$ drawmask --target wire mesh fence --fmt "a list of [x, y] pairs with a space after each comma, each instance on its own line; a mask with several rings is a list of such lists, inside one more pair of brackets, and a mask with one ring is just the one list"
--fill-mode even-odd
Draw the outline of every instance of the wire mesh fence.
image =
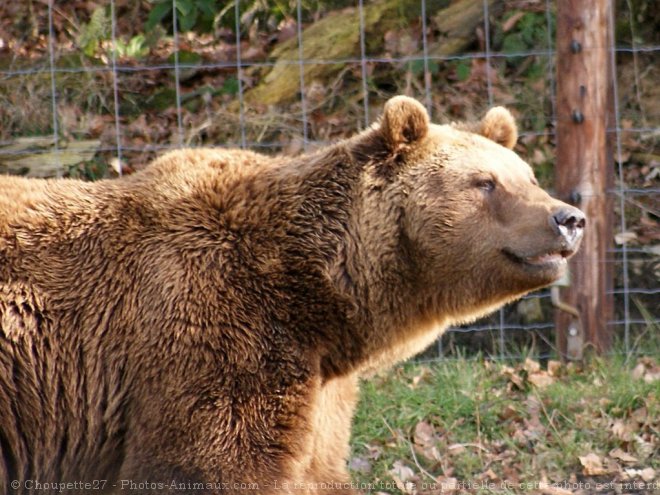
[[[155, 154], [183, 146], [245, 147], [268, 153], [296, 153], [318, 147], [372, 125], [387, 98], [401, 92], [419, 98], [436, 122], [478, 118], [490, 106], [504, 104], [516, 112], [521, 130], [517, 151], [532, 163], [543, 185], [552, 190], [554, 140], [557, 121], [555, 28], [557, 7], [552, 0], [418, 0], [402, 2], [332, 2], [334, 9], [293, 0], [274, 28], [260, 28], [259, 2], [237, 1], [226, 5], [216, 17], [211, 34], [199, 35], [181, 27], [191, 14], [182, 0], [143, 2], [109, 0], [89, 9], [84, 2], [59, 2], [51, 0], [24, 6], [0, 6], [0, 15], [15, 22], [0, 31], [0, 171], [38, 176], [80, 176], [93, 179], [132, 172], [144, 166]], [[615, 315], [607, 325], [617, 341], [616, 352], [632, 353], [657, 344], [660, 321], [660, 237], [658, 233], [660, 166], [657, 144], [660, 133], [657, 91], [659, 40], [655, 29], [640, 29], [640, 17], [655, 15], [627, 2], [616, 2], [616, 15], [609, 23], [615, 36], [609, 50], [616, 68], [613, 72], [614, 118], [607, 131], [614, 145], [616, 186], [605, 193], [616, 199], [616, 234], [606, 258], [598, 261], [614, 268]], [[555, 352], [554, 323], [549, 289], [532, 294], [478, 322], [449, 330], [424, 358], [480, 352], [499, 358], [514, 358], [529, 352], [545, 357]], [[156, 7], [165, 13], [157, 27], [145, 28], [142, 20]]]

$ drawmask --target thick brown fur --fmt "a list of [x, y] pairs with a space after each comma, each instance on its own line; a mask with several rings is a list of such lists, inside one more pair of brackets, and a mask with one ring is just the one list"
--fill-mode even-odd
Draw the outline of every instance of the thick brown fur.
[[[564, 261], [549, 266], [526, 265], [523, 260], [563, 249], [563, 257], [571, 253], [547, 218], [562, 205], [536, 186], [531, 169], [513, 152], [484, 137], [455, 127], [431, 125], [421, 104], [400, 96], [387, 103], [381, 122], [353, 138], [297, 158], [272, 158], [240, 150], [186, 150], [171, 152], [130, 177], [93, 183], [0, 177], [0, 491], [9, 492], [9, 480], [52, 482], [109, 480], [105, 490], [118, 490], [132, 480], [132, 493], [155, 493], [150, 483], [183, 483], [177, 493], [238, 493], [249, 484], [258, 484], [258, 493], [351, 493], [346, 464], [351, 420], [358, 393], [358, 378], [419, 352], [449, 324], [471, 320], [559, 277]], [[499, 109], [482, 123], [483, 133], [511, 149], [516, 126], [507, 110]]]

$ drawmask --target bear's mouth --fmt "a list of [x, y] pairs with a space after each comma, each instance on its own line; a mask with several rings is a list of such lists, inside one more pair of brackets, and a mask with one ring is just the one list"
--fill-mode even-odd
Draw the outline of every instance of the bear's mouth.
[[540, 254], [530, 255], [522, 255], [514, 253], [511, 249], [503, 249], [503, 252], [506, 257], [518, 265], [537, 270], [557, 270], [563, 268], [566, 264], [568, 258], [574, 254], [574, 250], [566, 250], [552, 251]]

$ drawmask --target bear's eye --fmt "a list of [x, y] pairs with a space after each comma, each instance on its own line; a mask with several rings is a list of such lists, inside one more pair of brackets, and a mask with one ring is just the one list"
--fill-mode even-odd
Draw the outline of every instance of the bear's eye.
[[476, 187], [477, 187], [487, 192], [491, 192], [495, 190], [496, 185], [494, 180], [490, 179], [479, 179], [476, 183]]

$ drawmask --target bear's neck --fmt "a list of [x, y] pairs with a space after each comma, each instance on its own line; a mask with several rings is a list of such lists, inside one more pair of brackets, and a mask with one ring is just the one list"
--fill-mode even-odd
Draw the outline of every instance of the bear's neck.
[[386, 206], [400, 204], [397, 190], [386, 185], [373, 188], [370, 159], [354, 156], [350, 142], [345, 142], [321, 153], [304, 156], [271, 175], [272, 188], [280, 191], [282, 209], [287, 215], [288, 235], [283, 239], [285, 263], [290, 276], [289, 282], [295, 289], [291, 291], [291, 297], [299, 299], [293, 307], [292, 322], [298, 329], [304, 328], [321, 355], [321, 366], [326, 377], [357, 369], [378, 367], [380, 357], [389, 362], [407, 358], [411, 351], [402, 348], [407, 332], [418, 332], [426, 324], [422, 303], [418, 298], [422, 291], [416, 285], [420, 279], [414, 272], [421, 268], [414, 266], [401, 228], [400, 209]]
[[319, 357], [322, 372], [326, 378], [348, 371], [364, 360], [368, 336], [364, 329], [365, 316], [356, 286], [356, 273], [352, 266], [352, 257], [355, 243], [352, 225], [361, 172], [359, 164], [354, 161], [342, 142], [332, 148], [303, 156], [263, 175], [258, 179], [270, 182], [265, 188], [276, 193], [278, 201], [275, 215], [283, 215], [277, 223], [286, 226], [286, 232], [273, 233], [285, 275], [289, 311], [285, 325], [295, 329], [295, 335], [308, 339], [307, 343]]

